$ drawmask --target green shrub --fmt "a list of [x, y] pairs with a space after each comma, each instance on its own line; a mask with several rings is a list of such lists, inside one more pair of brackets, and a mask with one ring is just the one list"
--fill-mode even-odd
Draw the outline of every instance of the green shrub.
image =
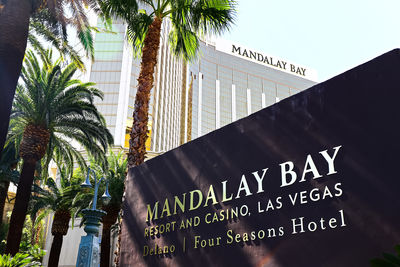
[[39, 245], [35, 244], [35, 245], [28, 244], [24, 250], [20, 249], [21, 252], [26, 254], [34, 260], [38, 262], [42, 262], [44, 255], [45, 257], [46, 252], [42, 249], [41, 249]]
[[40, 263], [35, 261], [34, 259], [27, 254], [18, 253], [13, 257], [12, 258], [9, 254], [7, 255], [0, 255], [0, 267], [23, 267], [36, 266], [40, 266]]

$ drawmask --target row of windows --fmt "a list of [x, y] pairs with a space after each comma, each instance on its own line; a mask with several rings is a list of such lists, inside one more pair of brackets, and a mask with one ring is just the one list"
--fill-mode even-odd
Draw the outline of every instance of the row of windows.
[[[206, 87], [203, 83], [202, 90], [201, 133], [202, 135], [216, 129], [216, 99], [215, 97], [216, 87]], [[220, 104], [219, 113], [220, 125], [221, 127], [232, 122], [233, 115], [232, 104], [232, 84], [228, 90], [226, 87], [221, 89], [221, 82], [220, 85]], [[248, 115], [248, 101], [247, 90], [240, 90], [236, 84], [235, 86], [236, 119], [242, 118]], [[278, 99], [282, 99], [297, 91], [283, 86], [278, 86], [272, 90], [265, 91], [264, 96], [266, 106], [276, 103]], [[197, 129], [198, 131], [198, 99], [199, 95], [198, 90], [198, 84], [193, 92], [192, 123], [192, 132], [194, 137], [198, 134]], [[262, 91], [260, 87], [255, 89], [250, 89], [251, 113], [254, 113], [262, 108]]]
[[120, 41], [114, 42], [110, 42], [106, 41], [108, 42], [96, 42], [94, 46], [94, 48], [96, 52], [101, 51], [106, 51], [111, 52], [109, 51], [118, 52], [122, 52], [123, 47], [124, 43]]
[[121, 72], [108, 72], [110, 71], [98, 72], [94, 71], [92, 72], [91, 73], [90, 80], [98, 84], [105, 82], [110, 83], [118, 83], [119, 85], [121, 74]]
[[109, 34], [101, 33], [96, 35], [96, 43], [98, 42], [117, 43], [124, 42], [124, 35], [122, 34]]
[[100, 71], [104, 72], [115, 71], [121, 71], [122, 67], [121, 61], [95, 61], [92, 67], [91, 71], [93, 72]]

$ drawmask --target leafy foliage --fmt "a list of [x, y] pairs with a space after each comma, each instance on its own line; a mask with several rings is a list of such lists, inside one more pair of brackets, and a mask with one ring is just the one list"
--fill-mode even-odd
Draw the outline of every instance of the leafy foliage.
[[39, 220], [54, 212], [58, 210], [70, 210], [73, 220], [81, 210], [87, 207], [87, 203], [89, 203], [90, 199], [93, 195], [89, 192], [85, 192], [80, 186], [83, 180], [83, 177], [75, 176], [69, 178], [65, 167], [62, 168], [59, 168], [60, 180], [60, 185], [58, 186], [52, 178], [47, 178], [45, 190], [39, 186], [35, 185], [33, 187], [34, 194], [32, 197], [33, 208], [32, 206], [31, 214], [36, 214], [41, 211], [40, 215], [36, 219]]
[[109, 184], [109, 193], [111, 196], [110, 205], [115, 205], [120, 206], [122, 203], [122, 198], [124, 191], [124, 183], [127, 171], [127, 159], [121, 150], [116, 156], [110, 149], [110, 154], [107, 158], [108, 166], [109, 166], [107, 171], [106, 178]]
[[383, 253], [383, 258], [378, 258], [371, 260], [371, 267], [399, 267], [400, 265], [400, 245], [396, 245], [395, 248], [396, 253], [395, 255], [387, 253]]
[[34, 261], [38, 262], [42, 262], [43, 258], [44, 257], [46, 253], [45, 250], [41, 249], [39, 245], [35, 244], [36, 245], [32, 245], [28, 243], [24, 244], [24, 246], [23, 248], [21, 243], [21, 246], [20, 251], [23, 253], [28, 254]]

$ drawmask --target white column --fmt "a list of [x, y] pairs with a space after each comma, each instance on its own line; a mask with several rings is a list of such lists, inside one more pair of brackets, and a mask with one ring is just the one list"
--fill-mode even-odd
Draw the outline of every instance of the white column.
[[277, 85], [276, 83], [275, 85], [275, 95], [276, 93], [275, 103], [277, 103], [281, 100], [280, 99], [277, 95], [277, 90], [278, 92]]
[[247, 115], [250, 115], [251, 113], [251, 92], [249, 88], [247, 90]]
[[216, 80], [216, 129], [220, 128], [220, 81], [218, 80]]
[[165, 76], [167, 77], [166, 85], [167, 87], [167, 93], [166, 98], [167, 96], [166, 103], [166, 115], [164, 123], [163, 146], [163, 151], [167, 151], [168, 150], [169, 138], [168, 139], [169, 132], [167, 127], [171, 127], [171, 119], [172, 113], [171, 115], [172, 88], [173, 90], [172, 85], [171, 78], [173, 78], [171, 73], [172, 63], [172, 58], [171, 52], [169, 46], [167, 46], [168, 56], [168, 69], [165, 71], [168, 72]]
[[188, 102], [189, 98], [188, 93], [189, 95], [189, 85], [190, 87], [189, 80], [189, 65], [190, 64], [186, 63], [186, 89], [185, 87], [186, 92], [185, 97], [186, 97], [185, 102], [185, 119], [184, 126], [185, 124], [184, 140], [185, 144], [188, 140], [188, 127], [191, 127], [191, 125], [188, 125], [188, 115], [189, 117], [188, 110], [189, 104]]
[[263, 91], [262, 96], [262, 108], [265, 108], [266, 107], [266, 103], [265, 94]]
[[232, 84], [232, 122], [235, 121], [236, 121], [236, 89], [235, 84]]
[[179, 65], [179, 60], [175, 57], [176, 60], [175, 65], [175, 94], [174, 106], [175, 110], [174, 109], [174, 114], [176, 125], [173, 130], [173, 134], [174, 140], [172, 147], [173, 148], [177, 147], [178, 143], [179, 143], [180, 129], [180, 120], [181, 122], [180, 113], [181, 103], [179, 100], [181, 99], [180, 95], [181, 89], [180, 82], [182, 75], [180, 71]]
[[201, 118], [202, 108], [202, 75], [203, 75], [200, 71], [198, 76], [199, 80], [199, 84], [198, 101], [198, 121], [197, 125], [198, 131], [197, 136], [200, 137], [201, 135], [201, 131], [202, 123], [201, 125], [202, 116]]
[[158, 113], [159, 101], [161, 101], [160, 96], [161, 96], [160, 92], [161, 82], [160, 76], [161, 78], [161, 66], [162, 44], [162, 39], [160, 42], [160, 47], [158, 52], [157, 71], [157, 75], [156, 86], [154, 95], [155, 101], [154, 100], [155, 110], [155, 114], [153, 114], [152, 132], [153, 140], [153, 151], [157, 151], [158, 140], [157, 139], [157, 134], [161, 130], [157, 128]]
[[[179, 107], [178, 112], [179, 125], [177, 142], [177, 146], [180, 145], [181, 135], [181, 128], [185, 128], [185, 119], [182, 125], [181, 116], [182, 116], [186, 113], [185, 111], [183, 112], [184, 114], [181, 114], [182, 109], [186, 108], [183, 105], [182, 107], [183, 90], [186, 90], [186, 88], [183, 88], [183, 83], [184, 85], [183, 79], [179, 79], [178, 84], [179, 87], [178, 94], [179, 95], [178, 100]], [[183, 77], [183, 61], [181, 60], [180, 59], [178, 69], [179, 67], [179, 73], [180, 77]], [[185, 133], [183, 133], [183, 142], [185, 139]]]
[[175, 61], [176, 57], [172, 57], [171, 60], [172, 64], [170, 69], [171, 79], [170, 85], [171, 89], [170, 94], [170, 104], [171, 102], [169, 114], [170, 114], [170, 120], [168, 126], [169, 126], [168, 131], [168, 143], [167, 150], [169, 150], [173, 148], [173, 144], [174, 140], [173, 131], [176, 127], [175, 110], [176, 105], [175, 104], [175, 100], [176, 92], [175, 94], [176, 86], [176, 70]]
[[[164, 48], [163, 55], [163, 63], [161, 67], [160, 65], [160, 70], [162, 74], [160, 77], [160, 90], [161, 88], [160, 97], [160, 102], [161, 100], [160, 109], [161, 109], [160, 116], [159, 120], [160, 120], [158, 132], [158, 152], [163, 151], [163, 144], [162, 140], [163, 134], [163, 127], [165, 127], [165, 122], [164, 124], [166, 112], [165, 106], [166, 96], [165, 79], [166, 81], [166, 59], [167, 49], [168, 45], [166, 45], [166, 41], [163, 39]], [[162, 71], [161, 69], [162, 66]]]
[[127, 116], [129, 101], [130, 83], [132, 63], [133, 54], [132, 53], [131, 48], [127, 41], [125, 40], [123, 49], [123, 53], [121, 71], [121, 75], [119, 89], [118, 102], [116, 120], [114, 140], [114, 144], [117, 145], [124, 146], [125, 140], [125, 133], [127, 125], [126, 124], [127, 120]]

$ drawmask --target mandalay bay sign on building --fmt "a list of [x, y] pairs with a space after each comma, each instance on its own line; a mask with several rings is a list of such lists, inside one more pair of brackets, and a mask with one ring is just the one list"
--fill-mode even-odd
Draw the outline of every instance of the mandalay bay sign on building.
[[274, 56], [265, 54], [238, 44], [232, 43], [225, 40], [219, 39], [216, 43], [216, 50], [220, 51], [252, 61], [256, 63], [260, 64], [288, 73], [293, 74], [297, 76], [311, 80], [317, 80], [317, 71], [313, 69], [302, 66], [296, 63], [290, 62], [281, 58]]
[[[130, 170], [127, 182], [121, 240], [121, 266], [264, 266], [268, 267], [315, 266], [369, 266], [370, 260], [392, 250], [400, 241], [400, 229], [399, 201], [400, 179], [397, 169], [400, 129], [392, 123], [400, 121], [396, 98], [400, 97], [399, 85], [400, 57], [398, 49], [386, 54], [330, 80], [320, 84], [247, 117], [164, 154]], [[376, 98], [377, 91], [384, 97]]]

